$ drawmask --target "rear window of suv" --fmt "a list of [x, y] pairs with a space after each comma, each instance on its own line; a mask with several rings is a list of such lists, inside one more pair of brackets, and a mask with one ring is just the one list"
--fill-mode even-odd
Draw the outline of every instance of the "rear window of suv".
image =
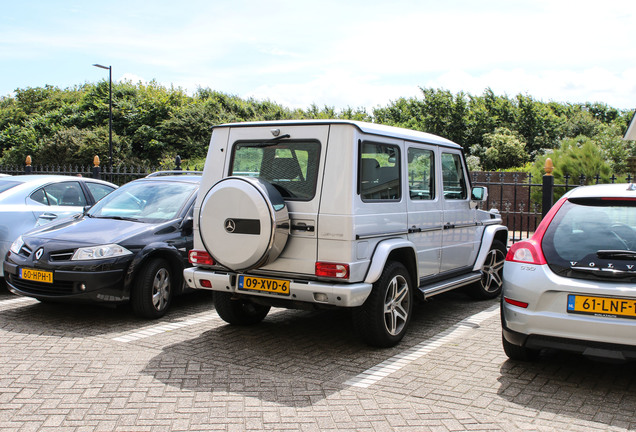
[[270, 142], [242, 142], [235, 144], [233, 149], [231, 169], [229, 175], [255, 177], [265, 180], [274, 185], [285, 199], [305, 201], [311, 200], [315, 196], [320, 155], [320, 143], [316, 141], [298, 141]]
[[552, 270], [563, 276], [590, 279], [624, 278], [636, 281], [636, 200], [596, 199], [572, 199], [565, 202], [547, 229], [542, 245], [545, 257]]

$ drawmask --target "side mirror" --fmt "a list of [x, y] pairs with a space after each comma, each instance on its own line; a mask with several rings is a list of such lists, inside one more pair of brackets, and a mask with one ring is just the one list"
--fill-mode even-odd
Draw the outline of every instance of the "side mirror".
[[181, 227], [181, 228], [183, 232], [188, 234], [192, 232], [193, 226], [193, 217], [191, 216], [187, 216], [183, 221]]
[[480, 201], [482, 202], [487, 200], [488, 196], [488, 192], [486, 187], [480, 186], [476, 186], [478, 187], [473, 187], [471, 193], [471, 200], [476, 201]]

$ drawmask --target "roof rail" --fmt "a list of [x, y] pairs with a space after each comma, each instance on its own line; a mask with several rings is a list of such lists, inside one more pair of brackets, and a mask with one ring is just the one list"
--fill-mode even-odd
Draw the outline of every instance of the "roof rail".
[[202, 171], [188, 171], [174, 170], [170, 170], [168, 171], [158, 171], [147, 175], [146, 178], [173, 175], [202, 175]]

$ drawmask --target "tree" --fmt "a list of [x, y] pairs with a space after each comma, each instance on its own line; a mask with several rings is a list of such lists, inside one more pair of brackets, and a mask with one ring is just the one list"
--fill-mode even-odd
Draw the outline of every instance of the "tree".
[[506, 128], [501, 127], [496, 129], [494, 133], [489, 133], [484, 135], [484, 150], [481, 159], [484, 170], [507, 169], [505, 168], [519, 167], [525, 164], [529, 157], [526, 151], [525, 143], [522, 137]]
[[[554, 184], [565, 184], [578, 185], [582, 178], [585, 185], [592, 184], [597, 182], [610, 183], [610, 166], [607, 162], [603, 150], [589, 138], [584, 136], [580, 136], [576, 138], [570, 138], [563, 140], [559, 148], [540, 156], [536, 159], [531, 171], [534, 179], [541, 179], [545, 173], [544, 169], [547, 158], [551, 158], [554, 166]], [[557, 187], [553, 192], [556, 199], [565, 193], [565, 189]], [[533, 194], [533, 200], [541, 203], [540, 190]]]
[[530, 96], [517, 95], [517, 102], [518, 111], [515, 129], [525, 140], [528, 152], [533, 156], [538, 154], [543, 149], [555, 147], [563, 136], [562, 131], [562, 127], [563, 119], [555, 114], [547, 104], [535, 101]]
[[[621, 139], [633, 114], [631, 110], [621, 111], [600, 103], [568, 104], [538, 101], [527, 95], [512, 97], [497, 95], [489, 88], [480, 95], [453, 93], [445, 89], [422, 88], [420, 97], [398, 99], [383, 107], [346, 109], [339, 111], [334, 107], [313, 105], [305, 109], [290, 109], [268, 100], [245, 99], [207, 88], [200, 88], [191, 96], [179, 88], [167, 88], [155, 82], [147, 83], [113, 82], [113, 155], [116, 165], [122, 163], [156, 164], [165, 160], [173, 160], [178, 153], [184, 162], [205, 157], [210, 136], [210, 126], [224, 123], [261, 120], [331, 118], [360, 120], [403, 127], [441, 135], [461, 145], [489, 169], [501, 169], [519, 165], [528, 158], [558, 147], [564, 138], [588, 137], [601, 149], [612, 170], [624, 171], [627, 157], [635, 154], [634, 144]], [[101, 132], [108, 129], [109, 82], [104, 80], [64, 89], [48, 86], [15, 90], [15, 96], [0, 97], [0, 163], [23, 163], [27, 154], [34, 155], [43, 148], [55, 161], [62, 161], [63, 157], [73, 158], [60, 163], [75, 164], [79, 149], [93, 149], [105, 160], [101, 153], [109, 138]], [[78, 151], [51, 151], [64, 142]], [[527, 152], [519, 154], [523, 144]]]

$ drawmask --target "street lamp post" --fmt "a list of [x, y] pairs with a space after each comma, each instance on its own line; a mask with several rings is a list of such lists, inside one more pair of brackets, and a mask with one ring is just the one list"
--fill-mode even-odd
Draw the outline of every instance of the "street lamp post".
[[93, 66], [100, 68], [105, 69], [109, 71], [109, 168], [112, 174], [113, 168], [112, 145], [112, 66], [105, 66], [98, 64], [93, 64]]

